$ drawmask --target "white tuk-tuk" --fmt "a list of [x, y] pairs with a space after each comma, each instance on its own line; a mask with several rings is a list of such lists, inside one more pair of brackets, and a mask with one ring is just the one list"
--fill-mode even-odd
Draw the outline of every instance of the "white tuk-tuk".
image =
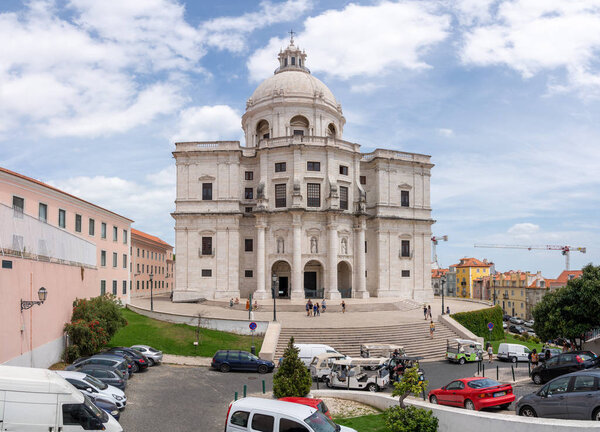
[[356, 361], [352, 359], [341, 359], [333, 362], [327, 386], [331, 388], [339, 388], [356, 390], [360, 390], [364, 389], [373, 392], [379, 391], [386, 387], [389, 381], [389, 373], [386, 367], [383, 365], [375, 370], [370, 370], [369, 368], [362, 366]]
[[381, 357], [390, 358], [396, 351], [398, 355], [404, 355], [405, 351], [403, 346], [391, 344], [381, 344], [373, 343], [371, 344], [362, 344], [360, 348], [360, 353], [363, 358], [377, 357]]
[[327, 381], [331, 372], [331, 368], [334, 361], [343, 359], [347, 357], [342, 354], [336, 353], [323, 353], [314, 357], [311, 362], [309, 367], [312, 378], [318, 380]]

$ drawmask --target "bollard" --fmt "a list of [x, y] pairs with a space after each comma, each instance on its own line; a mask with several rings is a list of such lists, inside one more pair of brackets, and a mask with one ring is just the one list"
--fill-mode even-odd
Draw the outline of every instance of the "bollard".
[[346, 377], [347, 385], [347, 390], [349, 390], [349, 376]]
[[486, 365], [482, 364], [482, 376], [485, 377], [485, 366]]
[[528, 362], [528, 375], [531, 375], [531, 362]]
[[243, 389], [243, 397], [245, 398], [247, 394], [247, 386], [248, 385], [244, 384]]
[[237, 401], [238, 397], [238, 392], [235, 392], [234, 396], [234, 400]]
[[265, 394], [266, 392], [265, 380], [262, 380], [262, 393]]
[[480, 367], [481, 363], [479, 362], [477, 362], [477, 375], [479, 375], [480, 371]]
[[512, 375], [513, 379], [513, 383], [515, 380], [515, 373], [514, 368], [511, 364]]
[[318, 378], [317, 376], [316, 381], [317, 390], [319, 390], [319, 376]]
[[422, 397], [424, 401], [426, 401], [425, 390], [423, 387], [422, 392]]
[[497, 364], [497, 381], [499, 381], [499, 367]]

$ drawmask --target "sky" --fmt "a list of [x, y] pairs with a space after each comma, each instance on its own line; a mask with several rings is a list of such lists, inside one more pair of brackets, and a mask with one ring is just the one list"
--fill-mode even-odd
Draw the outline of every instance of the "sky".
[[135, 220], [135, 228], [158, 236], [174, 245], [175, 168], [172, 153], [176, 141], [243, 140], [241, 124], [245, 103], [259, 83], [271, 75], [277, 66], [276, 54], [288, 43], [290, 29], [296, 32], [295, 42], [308, 53], [306, 66], [333, 91], [345, 114], [344, 140], [360, 143], [365, 153], [377, 147], [432, 155], [431, 197], [434, 235], [449, 235], [449, 240], [438, 246], [438, 261], [443, 268], [466, 256], [494, 261], [497, 270], [541, 271], [548, 279], [558, 276], [566, 264], [560, 252], [473, 248], [474, 244], [563, 245], [587, 247], [587, 253], [571, 253], [572, 270], [600, 259], [600, 120], [600, 0], [504, 0], [326, 1], [310, 0], [233, 1], [129, 0], [110, 1], [80, 0], [1, 1], [0, 12], [0, 166], [31, 176]]

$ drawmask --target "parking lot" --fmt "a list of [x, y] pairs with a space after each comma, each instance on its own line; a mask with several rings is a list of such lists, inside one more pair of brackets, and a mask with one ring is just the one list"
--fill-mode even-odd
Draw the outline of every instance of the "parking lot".
[[[188, 367], [167, 365], [150, 368], [147, 372], [134, 375], [127, 386], [128, 406], [122, 413], [120, 422], [127, 432], [143, 432], [171, 430], [197, 432], [222, 430], [228, 404], [232, 400], [236, 390], [241, 398], [245, 383], [248, 393], [261, 393], [264, 378], [267, 392], [272, 389], [272, 373], [265, 374], [233, 372], [225, 374], [202, 367]], [[474, 375], [477, 370], [477, 364], [468, 364], [461, 366], [443, 361], [422, 364], [430, 389], [441, 387], [454, 379]], [[517, 396], [535, 391], [538, 387], [529, 382], [514, 387]], [[495, 378], [495, 366], [511, 369], [508, 363], [494, 362], [492, 375], [486, 368], [486, 376]], [[511, 405], [511, 410], [493, 410], [497, 412], [511, 414], [515, 412]], [[391, 393], [391, 387], [385, 390]], [[528, 366], [521, 364], [520, 368]]]

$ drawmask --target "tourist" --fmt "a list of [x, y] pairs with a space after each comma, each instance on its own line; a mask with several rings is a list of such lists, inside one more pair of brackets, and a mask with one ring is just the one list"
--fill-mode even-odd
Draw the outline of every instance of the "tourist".
[[318, 302], [316, 302], [316, 311], [318, 316], [320, 316], [320, 306]]
[[316, 301], [315, 304], [313, 306], [313, 316], [316, 317], [318, 313], [318, 304]]
[[428, 317], [431, 321], [432, 317], [431, 307], [429, 304], [427, 310]]
[[426, 321], [427, 317], [427, 307], [425, 304], [423, 307], [424, 318]]
[[326, 310], [326, 303], [325, 299], [323, 299], [321, 305], [321, 307], [323, 314]]
[[309, 316], [312, 316], [313, 308], [313, 304], [310, 298], [308, 301], [308, 310]]
[[435, 325], [433, 321], [431, 321], [430, 324], [430, 336], [432, 340], [434, 335], [435, 329]]
[[492, 345], [488, 343], [487, 354], [488, 352], [488, 363], [492, 363], [493, 357], [493, 349]]
[[248, 299], [246, 303], [246, 310], [249, 310], [250, 308], [250, 300]]
[[450, 315], [450, 309], [448, 305], [446, 309], [446, 314], [449, 315]]
[[232, 308], [234, 304], [233, 298], [230, 298], [229, 304], [230, 308]]
[[236, 305], [240, 304], [238, 303], [240, 302], [238, 297], [236, 297], [234, 303]]
[[539, 356], [535, 347], [531, 353], [531, 363], [534, 367], [538, 365], [539, 361]]
[[310, 307], [310, 301], [307, 301], [306, 306], [305, 304], [306, 315], [308, 316], [310, 315], [309, 311]]
[[344, 300], [342, 300], [341, 305], [342, 309], [342, 313], [345, 313], [346, 309], [346, 305]]
[[258, 304], [256, 300], [254, 301], [253, 310], [258, 310]]

